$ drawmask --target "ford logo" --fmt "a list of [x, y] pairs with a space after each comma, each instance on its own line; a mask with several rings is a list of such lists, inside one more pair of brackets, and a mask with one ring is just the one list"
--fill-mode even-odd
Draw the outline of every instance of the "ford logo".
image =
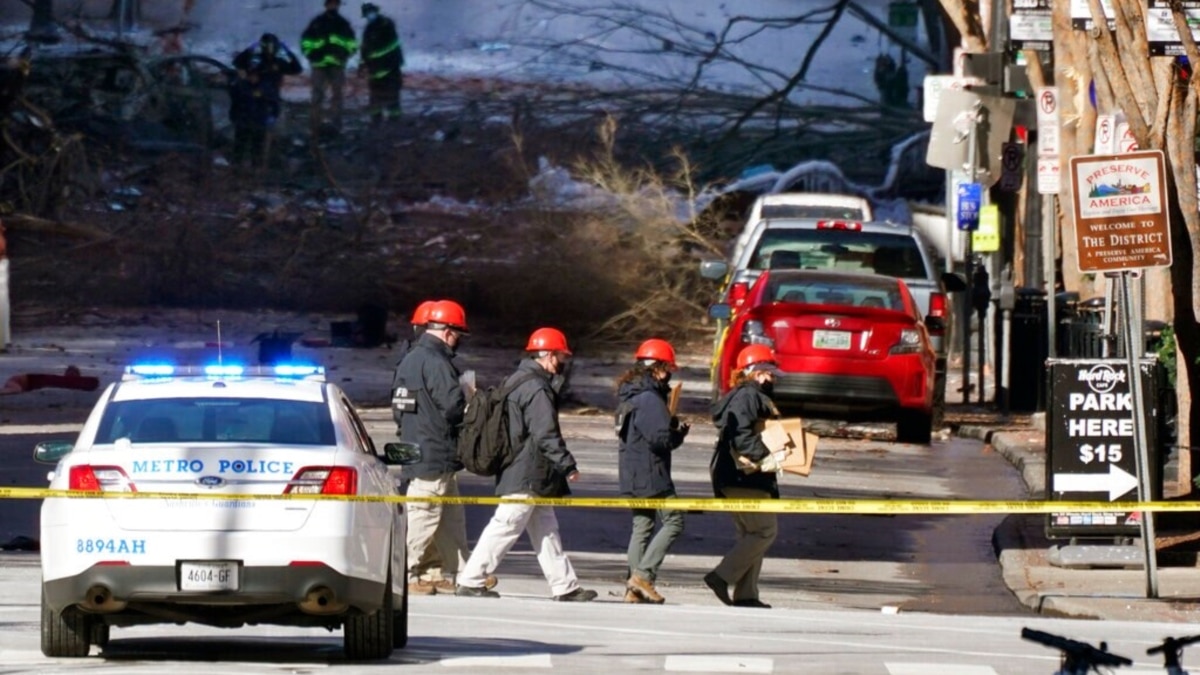
[[218, 476], [203, 476], [195, 480], [196, 484], [204, 487], [215, 488], [225, 484], [225, 480]]

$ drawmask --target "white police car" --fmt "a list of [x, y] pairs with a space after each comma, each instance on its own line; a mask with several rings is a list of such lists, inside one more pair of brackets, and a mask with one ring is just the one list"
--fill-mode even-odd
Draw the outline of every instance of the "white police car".
[[[193, 622], [222, 627], [264, 624], [344, 628], [344, 652], [349, 659], [384, 659], [407, 642], [407, 598], [404, 513], [395, 503], [336, 498], [396, 494], [387, 466], [415, 462], [420, 452], [408, 444], [389, 443], [380, 457], [346, 394], [325, 380], [322, 368], [297, 366], [185, 368], [155, 365], [130, 367], [121, 381], [107, 387], [75, 442], [42, 442], [35, 451], [35, 460], [56, 464], [49, 487], [98, 497], [46, 498], [41, 509], [42, 616], [41, 643], [45, 656], [83, 657], [92, 645], [105, 646], [112, 626]], [[138, 497], [141, 493], [196, 494], [204, 497]], [[322, 495], [319, 499], [293, 498], [284, 495]]]

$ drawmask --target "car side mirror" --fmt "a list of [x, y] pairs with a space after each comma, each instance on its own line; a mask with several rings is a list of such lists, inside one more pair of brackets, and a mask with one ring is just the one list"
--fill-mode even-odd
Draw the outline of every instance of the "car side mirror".
[[421, 460], [421, 452], [419, 444], [411, 442], [405, 442], [389, 442], [384, 445], [384, 462], [389, 465], [401, 466], [415, 464]]
[[708, 310], [708, 317], [719, 320], [727, 320], [731, 317], [732, 313], [730, 305], [722, 303], [718, 303], [710, 306]]
[[702, 261], [700, 264], [700, 273], [703, 278], [715, 280], [721, 280], [725, 278], [728, 273], [729, 266], [725, 261], [715, 260], [710, 261]]
[[74, 445], [73, 441], [45, 441], [37, 444], [34, 449], [34, 460], [40, 463], [51, 464], [56, 464], [64, 457], [73, 451]]
[[947, 327], [945, 318], [941, 316], [928, 315], [924, 318], [924, 322], [927, 329], [932, 335], [941, 335], [945, 333]]
[[962, 275], [952, 272], [944, 272], [942, 275], [942, 282], [947, 292], [960, 292], [965, 291], [967, 287], [965, 279]]

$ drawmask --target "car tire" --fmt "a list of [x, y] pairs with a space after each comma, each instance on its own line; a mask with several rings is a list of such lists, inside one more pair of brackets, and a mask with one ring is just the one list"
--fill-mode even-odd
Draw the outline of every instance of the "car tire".
[[387, 659], [393, 651], [395, 614], [393, 607], [392, 576], [389, 568], [383, 590], [383, 606], [371, 614], [351, 616], [346, 620], [344, 628], [343, 647], [346, 658], [354, 661]]
[[93, 620], [90, 636], [90, 643], [102, 649], [106, 647], [110, 640], [110, 626], [102, 621], [98, 620]]
[[392, 632], [393, 636], [392, 645], [394, 649], [402, 649], [406, 647], [408, 640], [408, 604], [409, 597], [408, 588], [408, 584], [404, 582], [401, 600], [400, 607], [394, 611], [393, 625]]
[[945, 370], [941, 370], [935, 375], [932, 406], [931, 423], [933, 427], [939, 429], [943, 427], [945, 422], [945, 413], [947, 374]]
[[41, 651], [46, 657], [76, 658], [89, 656], [92, 633], [92, 619], [87, 615], [71, 608], [62, 613], [54, 611], [47, 603], [43, 586], [41, 601]]
[[901, 443], [905, 443], [926, 445], [930, 444], [932, 437], [932, 413], [920, 411], [902, 411], [897, 423], [896, 441]]

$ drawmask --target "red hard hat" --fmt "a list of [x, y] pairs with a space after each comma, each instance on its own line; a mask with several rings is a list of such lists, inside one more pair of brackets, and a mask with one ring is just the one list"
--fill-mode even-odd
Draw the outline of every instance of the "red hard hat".
[[571, 354], [567, 342], [565, 335], [557, 329], [548, 327], [544, 327], [534, 331], [530, 336], [525, 350], [530, 352], [549, 351], [556, 351]]
[[770, 347], [760, 344], [753, 344], [745, 347], [738, 354], [736, 360], [736, 365], [739, 370], [744, 370], [752, 366], [759, 364], [775, 364], [775, 357]]
[[414, 325], [424, 326], [429, 320], [430, 311], [436, 303], [436, 301], [430, 300], [425, 300], [418, 305], [412, 317], [411, 323]]
[[433, 303], [428, 312], [427, 319], [429, 324], [441, 324], [463, 333], [469, 332], [463, 307], [453, 300], [440, 300]]
[[635, 359], [640, 360], [651, 360], [666, 363], [672, 370], [677, 368], [675, 360], [675, 351], [671, 344], [665, 340], [653, 338], [645, 341], [640, 345], [635, 354]]

